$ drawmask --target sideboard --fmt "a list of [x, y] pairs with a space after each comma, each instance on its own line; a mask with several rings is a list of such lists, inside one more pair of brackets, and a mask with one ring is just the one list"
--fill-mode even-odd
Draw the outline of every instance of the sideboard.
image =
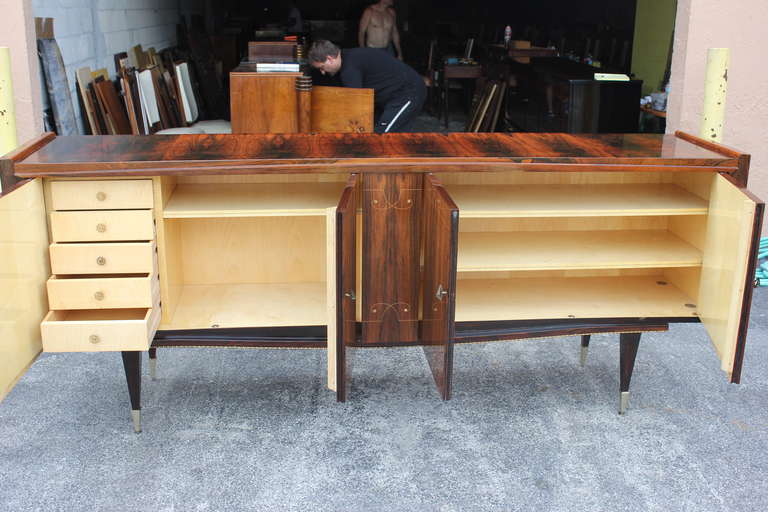
[[630, 381], [642, 331], [665, 331], [671, 322], [702, 322], [729, 381], [740, 380], [764, 203], [746, 190], [749, 162], [747, 154], [679, 132], [673, 135], [466, 134], [305, 134], [58, 137], [48, 133], [0, 160], [4, 190], [0, 200], [4, 293], [0, 321], [4, 339], [14, 339], [11, 352], [115, 351], [123, 356], [135, 429], [140, 430], [141, 353], [148, 351], [152, 374], [159, 348], [178, 346], [316, 348], [328, 351], [328, 387], [345, 402], [349, 385], [348, 348], [422, 346], [442, 399], [450, 399], [454, 344], [580, 335], [584, 355], [591, 333], [618, 333], [620, 345], [620, 413], [627, 409]]

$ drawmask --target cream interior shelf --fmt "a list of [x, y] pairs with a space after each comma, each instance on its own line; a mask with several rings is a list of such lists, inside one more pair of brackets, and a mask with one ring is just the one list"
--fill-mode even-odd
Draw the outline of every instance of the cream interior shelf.
[[326, 214], [326, 209], [337, 205], [344, 187], [344, 183], [276, 183], [254, 184], [244, 183], [242, 184], [181, 184], [176, 187], [163, 213], [164, 218], [246, 217], [269, 216], [322, 216]]
[[169, 324], [161, 324], [160, 329], [198, 329], [216, 327], [224, 328], [233, 327], [267, 327], [313, 325], [327, 325], [326, 284], [322, 282], [310, 283], [182, 285], [180, 299]]
[[481, 271], [567, 269], [627, 268], [650, 268], [700, 266], [702, 260], [700, 251], [668, 231], [655, 230], [597, 231], [504, 232], [461, 232], [459, 236], [458, 271]]
[[674, 184], [602, 184], [598, 185], [446, 185], [447, 191], [459, 208], [460, 217], [551, 217], [574, 216], [639, 216], [662, 215], [702, 215], [708, 212], [708, 203], [703, 199]]
[[694, 302], [677, 288], [660, 276], [622, 277], [543, 278], [486, 279], [458, 279], [455, 321], [483, 321], [539, 319], [645, 317], [688, 317], [697, 316]]

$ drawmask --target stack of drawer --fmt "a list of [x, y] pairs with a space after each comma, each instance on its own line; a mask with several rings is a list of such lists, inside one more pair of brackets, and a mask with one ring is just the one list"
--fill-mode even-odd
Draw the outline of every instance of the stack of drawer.
[[51, 210], [49, 223], [51, 232], [50, 258], [52, 275], [47, 284], [50, 311], [41, 324], [44, 351], [135, 351], [148, 349], [160, 320], [160, 297], [153, 212], [153, 189], [151, 180], [95, 180], [91, 181], [54, 181], [50, 183]]

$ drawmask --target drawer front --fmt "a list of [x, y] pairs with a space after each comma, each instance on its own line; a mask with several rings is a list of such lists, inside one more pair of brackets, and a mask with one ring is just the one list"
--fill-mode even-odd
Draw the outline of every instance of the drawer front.
[[154, 262], [155, 246], [154, 242], [139, 242], [135, 243], [94, 243], [64, 244], [56, 243], [49, 245], [52, 274], [64, 275], [71, 274], [109, 274], [132, 273], [152, 273], [154, 269]]
[[49, 308], [55, 310], [101, 309], [138, 308], [148, 308], [158, 301], [159, 293], [159, 281], [156, 273], [149, 276], [141, 277], [91, 278], [76, 278], [72, 279], [52, 277], [48, 280], [47, 285]]
[[51, 190], [52, 210], [97, 210], [120, 209], [151, 209], [153, 205], [153, 188], [151, 180], [95, 180], [93, 181], [54, 181], [50, 183]]
[[91, 242], [114, 241], [146, 241], [154, 239], [154, 224], [151, 210], [127, 210], [123, 211], [90, 211], [52, 212], [50, 225], [52, 240], [56, 242]]
[[160, 321], [160, 307], [156, 307], [149, 309], [84, 311], [50, 311], [41, 324], [41, 332], [44, 352], [78, 352], [121, 351], [125, 350], [138, 351], [148, 350]]

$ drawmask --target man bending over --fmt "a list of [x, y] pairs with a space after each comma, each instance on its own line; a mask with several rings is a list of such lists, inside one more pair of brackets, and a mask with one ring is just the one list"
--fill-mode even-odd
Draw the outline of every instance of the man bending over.
[[308, 59], [311, 65], [322, 73], [332, 76], [339, 74], [343, 86], [355, 88], [374, 88], [374, 102], [376, 114], [375, 129], [376, 133], [398, 132], [407, 131], [409, 125], [421, 110], [426, 94], [426, 90], [422, 77], [412, 68], [383, 51], [371, 48], [355, 48], [342, 50], [330, 41], [318, 40], [313, 43], [308, 53]]

